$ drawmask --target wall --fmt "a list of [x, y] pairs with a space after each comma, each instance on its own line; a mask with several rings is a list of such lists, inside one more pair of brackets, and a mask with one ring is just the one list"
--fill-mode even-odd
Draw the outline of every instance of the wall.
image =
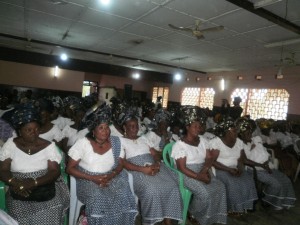
[[58, 77], [54, 77], [54, 69], [50, 67], [45, 67], [18, 63], [3, 61], [0, 60], [0, 83], [4, 84], [29, 87], [50, 89], [70, 91], [81, 92], [82, 88], [82, 84], [84, 77], [84, 73], [82, 72], [68, 70], [64, 70], [60, 69]]
[[[162, 86], [170, 88], [169, 100], [175, 102], [181, 102], [181, 93], [184, 87], [212, 87], [216, 91], [215, 98], [215, 105], [220, 105], [222, 98], [230, 99], [231, 92], [237, 88], [283, 88], [287, 90], [290, 95], [290, 99], [288, 112], [292, 115], [300, 115], [300, 105], [297, 100], [300, 99], [300, 67], [296, 67], [284, 68], [283, 73], [285, 77], [281, 80], [277, 80], [273, 77], [277, 73], [277, 68], [266, 69], [249, 72], [249, 71], [214, 73], [195, 75], [196, 74], [188, 75], [189, 81], [183, 80], [172, 84], [160, 83], [148, 81], [144, 82], [143, 79], [137, 80], [129, 78], [89, 73], [67, 70], [59, 70], [61, 72], [57, 78], [53, 78], [53, 68], [29, 65], [4, 61], [0, 61], [0, 83], [11, 85], [61, 90], [81, 92], [82, 88], [82, 82], [85, 80], [99, 82], [100, 87], [114, 87], [118, 89], [124, 89], [124, 84], [128, 84], [132, 85], [132, 90], [137, 91], [144, 91], [148, 93], [147, 98], [152, 98], [152, 86]], [[220, 83], [221, 77], [225, 79], [226, 91], [220, 91]], [[259, 81], [255, 79], [255, 75], [261, 75], [263, 79]], [[244, 80], [237, 80], [237, 76], [243, 76]], [[197, 83], [196, 78], [201, 78]], [[213, 79], [207, 80], [208, 76]]]
[[[253, 71], [251, 72], [247, 71], [231, 72], [215, 73], [211, 73], [198, 75], [187, 75], [183, 80], [179, 82], [175, 82], [170, 88], [170, 101], [175, 101], [180, 102], [181, 94], [184, 87], [209, 87], [214, 88], [215, 92], [215, 100], [214, 98], [215, 105], [221, 105], [221, 99], [224, 98], [230, 99], [231, 93], [237, 88], [241, 88], [262, 89], [266, 88], [271, 89], [286, 89], [290, 96], [289, 108], [288, 110], [289, 114], [293, 114], [300, 115], [300, 104], [298, 104], [300, 97], [300, 67], [295, 67], [285, 68], [283, 71], [284, 77], [280, 80], [275, 79], [275, 75], [278, 69], [274, 67], [275, 68]], [[225, 85], [226, 89], [223, 91], [220, 90], [220, 81], [223, 77], [225, 81]], [[262, 80], [256, 80], [255, 77], [257, 75], [262, 75]], [[238, 80], [236, 76], [242, 76], [244, 80]], [[201, 79], [197, 83], [196, 79], [197, 77]], [[207, 80], [207, 77], [211, 77], [211, 81]], [[190, 81], [186, 81], [187, 76]]]

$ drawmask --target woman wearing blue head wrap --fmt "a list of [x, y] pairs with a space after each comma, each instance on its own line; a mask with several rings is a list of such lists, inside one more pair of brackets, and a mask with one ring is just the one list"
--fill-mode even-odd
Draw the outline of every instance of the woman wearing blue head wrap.
[[251, 167], [247, 167], [247, 172], [252, 175], [256, 173], [257, 180], [264, 184], [262, 201], [267, 205], [271, 205], [276, 210], [288, 209], [294, 206], [296, 198], [294, 190], [291, 181], [285, 174], [278, 170], [274, 169], [273, 165], [269, 160], [269, 154], [266, 149], [263, 145], [261, 137], [259, 136], [252, 137], [252, 134], [255, 129], [254, 124], [256, 123], [251, 123], [251, 120], [244, 120], [239, 123], [238, 128], [239, 136], [246, 146], [244, 147], [246, 155], [250, 162]]
[[70, 157], [66, 171], [77, 179], [77, 195], [80, 201], [86, 205], [86, 210], [87, 220], [89, 225], [107, 224], [122, 225], [126, 224], [130, 225], [134, 225], [137, 212], [134, 197], [130, 189], [126, 172], [122, 170], [122, 160], [125, 156], [121, 146], [119, 137], [114, 136], [110, 136], [110, 131], [109, 126], [111, 119], [111, 111], [109, 106], [103, 104], [84, 119], [85, 125], [90, 131], [85, 138], [79, 139], [70, 149], [68, 153]]
[[139, 199], [141, 206], [142, 223], [144, 224], [153, 225], [164, 220], [164, 224], [169, 225], [171, 224], [171, 219], [180, 221], [182, 217], [181, 198], [177, 181], [171, 177], [175, 175], [164, 165], [155, 160], [155, 154], [154, 150], [150, 148], [144, 136], [139, 137], [138, 134], [139, 127], [138, 126], [138, 116], [137, 111], [129, 107], [122, 114], [122, 122], [125, 133], [124, 137], [120, 139], [126, 155], [126, 159], [124, 159], [124, 167], [132, 172], [133, 178], [133, 184], [135, 192]]
[[248, 210], [253, 210], [254, 202], [257, 198], [255, 183], [253, 177], [244, 171], [244, 166], [247, 160], [244, 150], [244, 145], [242, 141], [237, 137], [237, 130], [235, 125], [232, 120], [225, 120], [220, 123], [214, 128], [216, 137], [210, 141], [210, 148], [214, 149], [219, 151], [219, 155], [217, 159], [214, 163], [214, 167], [216, 168], [216, 177], [222, 181], [226, 185], [227, 199], [227, 208], [229, 215], [238, 215], [247, 211]]
[[12, 123], [18, 133], [18, 137], [9, 139], [0, 151], [0, 179], [4, 181], [9, 185], [9, 189], [7, 199], [7, 205], [9, 213], [12, 217], [18, 221], [20, 225], [37, 224], [46, 224], [50, 225], [63, 223], [63, 218], [69, 206], [69, 194], [67, 185], [60, 178], [60, 170], [59, 165], [62, 158], [55, 144], [39, 137], [39, 115], [33, 104], [29, 103], [17, 107], [12, 117]]
[[189, 206], [189, 211], [192, 217], [193, 218], [202, 225], [207, 225], [217, 223], [221, 223], [225, 224], [227, 219], [226, 192], [224, 184], [215, 178], [212, 174], [210, 169], [214, 161], [218, 157], [218, 152], [215, 150], [209, 150], [209, 145], [205, 138], [199, 135], [202, 129], [203, 120], [195, 106], [183, 106], [180, 110], [179, 116], [185, 126], [186, 131], [183, 137], [173, 145], [172, 150], [171, 157], [175, 159], [177, 167], [184, 175], [184, 185], [193, 193], [193, 197]]

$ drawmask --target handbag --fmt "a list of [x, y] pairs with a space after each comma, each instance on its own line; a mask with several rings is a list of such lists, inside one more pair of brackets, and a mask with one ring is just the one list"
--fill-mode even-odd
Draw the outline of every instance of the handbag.
[[10, 188], [10, 195], [11, 195], [13, 199], [17, 200], [28, 201], [34, 201], [39, 202], [48, 201], [55, 197], [55, 182], [53, 182], [51, 183], [39, 186], [36, 189], [32, 190], [29, 196], [25, 197], [20, 195], [16, 193], [12, 190]]

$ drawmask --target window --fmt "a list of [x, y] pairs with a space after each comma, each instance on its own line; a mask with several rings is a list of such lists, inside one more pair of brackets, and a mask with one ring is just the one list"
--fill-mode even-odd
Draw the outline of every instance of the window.
[[152, 102], [155, 103], [156, 103], [157, 99], [157, 97], [161, 96], [162, 98], [162, 106], [163, 108], [167, 108], [168, 98], [169, 92], [169, 88], [167, 87], [153, 87]]
[[83, 82], [82, 91], [82, 97], [84, 97], [90, 95], [91, 93], [98, 92], [98, 82], [86, 81]]
[[188, 105], [199, 106], [202, 108], [208, 108], [212, 109], [213, 107], [214, 96], [215, 92], [213, 88], [185, 88], [182, 93], [181, 104], [182, 105]]
[[199, 106], [199, 104], [200, 88], [184, 88], [183, 93], [182, 91], [181, 105], [186, 105]]
[[249, 114], [252, 119], [265, 118], [269, 118], [277, 120], [282, 120], [286, 119], [288, 110], [288, 106], [289, 96], [288, 92], [284, 89], [236, 89], [233, 93], [231, 97], [233, 98], [239, 95], [242, 99], [242, 103], [241, 106], [244, 110], [244, 114]]

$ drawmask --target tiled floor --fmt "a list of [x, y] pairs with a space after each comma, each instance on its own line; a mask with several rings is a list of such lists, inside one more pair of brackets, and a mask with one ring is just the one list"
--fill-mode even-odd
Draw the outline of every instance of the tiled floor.
[[[254, 212], [250, 212], [246, 214], [236, 218], [228, 217], [227, 225], [300, 225], [300, 176], [296, 182], [297, 183], [293, 183], [295, 190], [297, 199], [296, 206], [288, 210], [278, 211], [270, 210], [272, 209], [262, 207], [261, 203], [259, 201], [256, 205], [256, 209]], [[142, 225], [140, 218], [141, 217], [137, 217], [136, 225]], [[192, 223], [188, 220], [187, 225], [192, 225]]]

